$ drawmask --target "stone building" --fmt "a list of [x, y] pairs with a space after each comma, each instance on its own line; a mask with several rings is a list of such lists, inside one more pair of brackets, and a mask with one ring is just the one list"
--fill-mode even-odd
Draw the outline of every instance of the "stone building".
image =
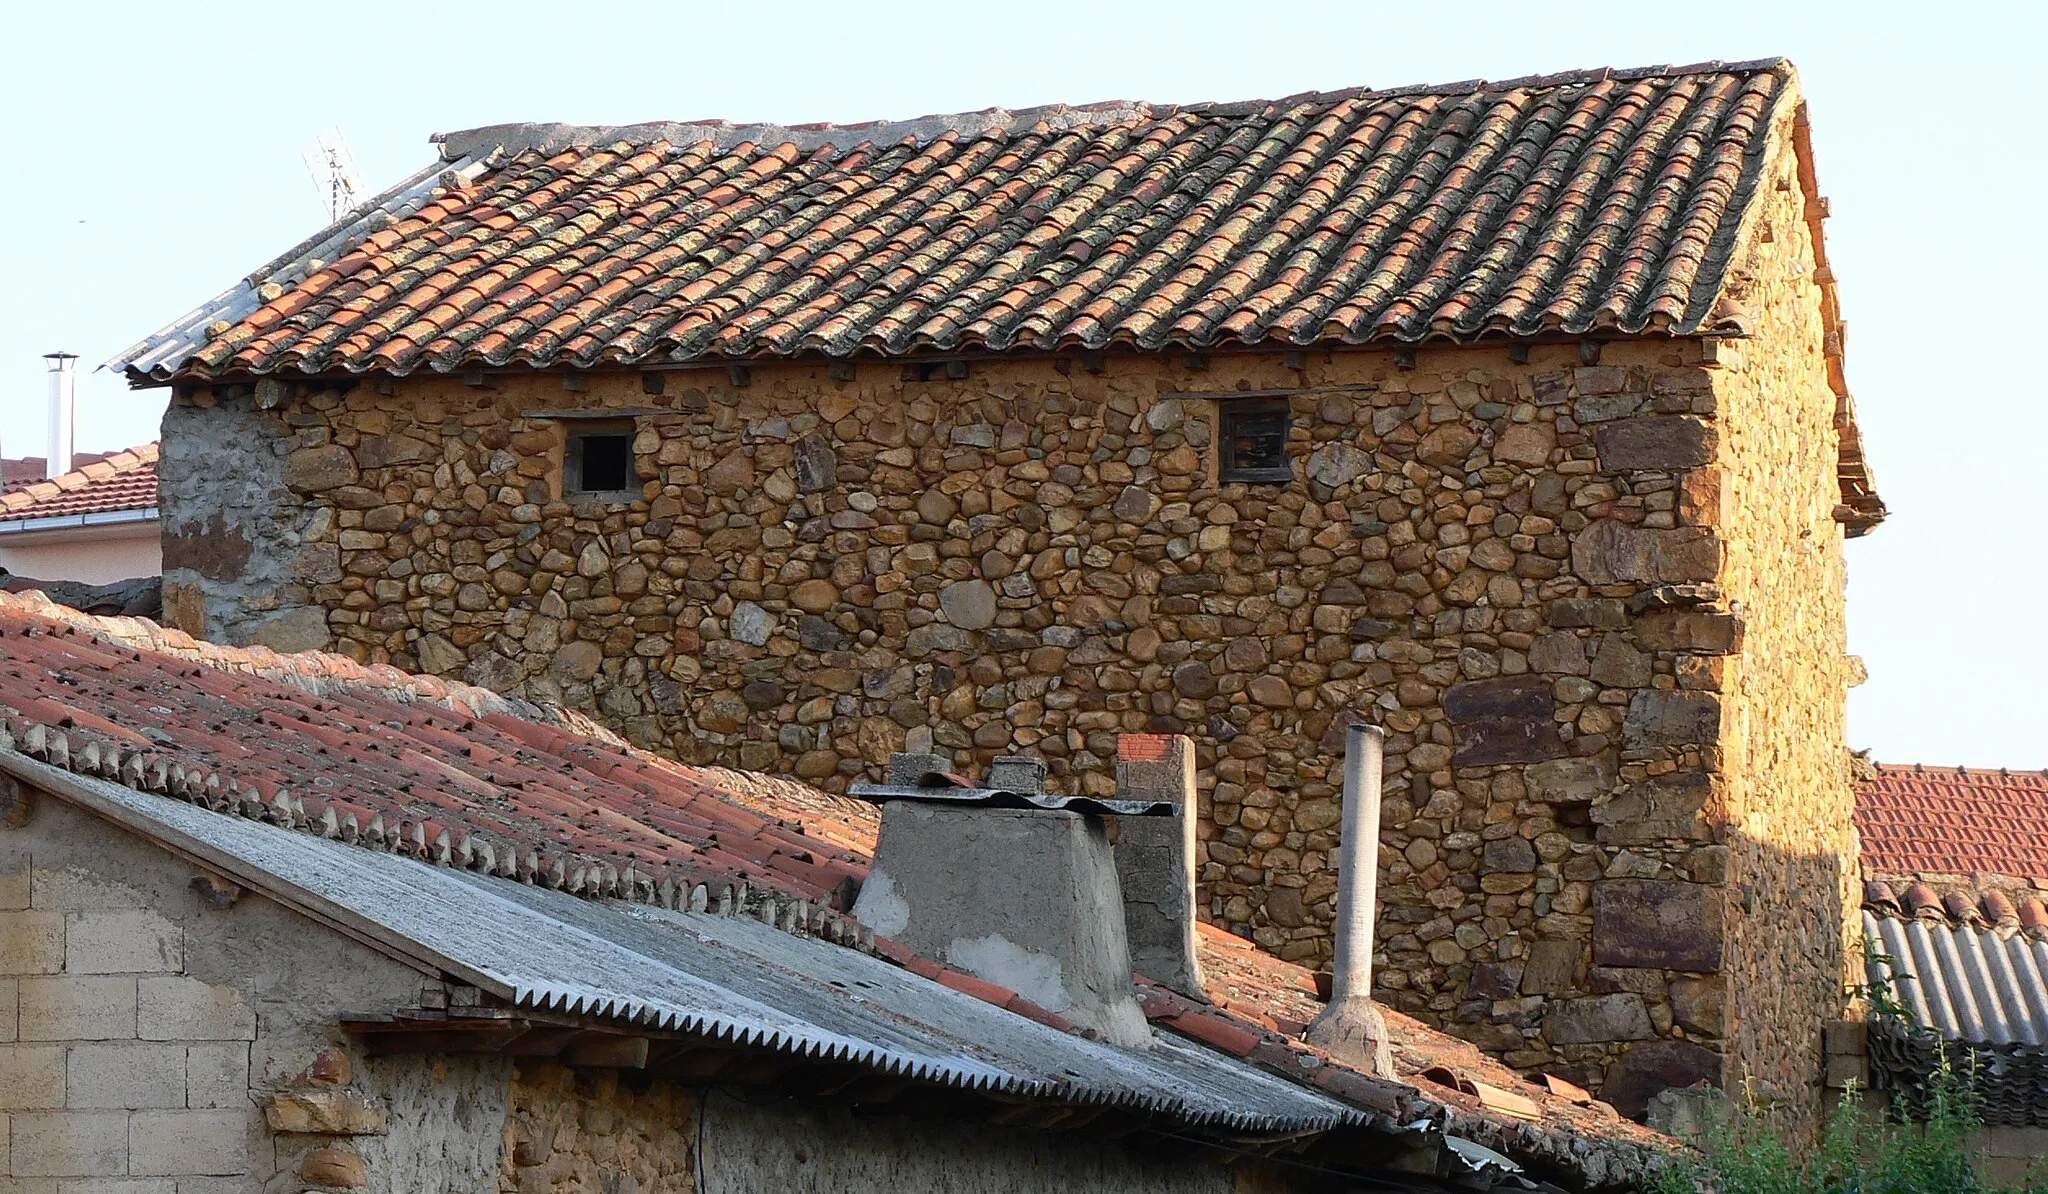
[[1200, 751], [1201, 904], [1212, 922], [1311, 967], [1328, 958], [1342, 727], [1369, 718], [1389, 731], [1382, 861], [1380, 996], [1524, 1069], [1569, 1073], [1634, 1109], [1657, 1086], [1750, 1074], [1809, 1111], [1821, 1087], [1819, 1024], [1837, 1013], [1857, 928], [1843, 696], [1860, 671], [1844, 651], [1844, 541], [1883, 517], [1860, 455], [1800, 85], [1775, 59], [1216, 105], [1065, 107], [845, 128], [500, 126], [445, 136], [441, 160], [117, 359], [136, 384], [173, 386], [162, 461], [168, 620], [212, 640], [331, 650], [585, 709], [638, 744], [692, 762], [792, 774], [835, 791], [905, 749], [945, 751], [966, 767], [1022, 750], [1045, 758], [1056, 790], [1106, 792], [1118, 732], [1189, 733]]
[[[368, 1190], [476, 1194], [699, 1194], [1026, 1191], [1251, 1194], [1330, 1189], [1619, 1191], [1641, 1176], [1664, 1141], [1562, 1085], [1532, 1086], [1466, 1046], [1397, 1016], [1394, 1073], [1365, 1075], [1296, 1041], [1310, 976], [1212, 929], [1205, 934], [1206, 1002], [1120, 974], [1123, 1001], [1143, 1000], [1137, 1031], [1113, 1042], [1039, 1001], [865, 930], [843, 914], [868, 860], [848, 844], [874, 828], [875, 809], [783, 780], [680, 765], [633, 750], [575, 713], [329, 656], [214, 647], [135, 619], [102, 619], [0, 595], [0, 1189], [10, 1194], [240, 1194]], [[1059, 923], [1085, 904], [1024, 891], [995, 908], [954, 903], [942, 914]], [[1097, 817], [1044, 808], [1041, 824], [1094, 824], [1088, 839], [1109, 852]]]

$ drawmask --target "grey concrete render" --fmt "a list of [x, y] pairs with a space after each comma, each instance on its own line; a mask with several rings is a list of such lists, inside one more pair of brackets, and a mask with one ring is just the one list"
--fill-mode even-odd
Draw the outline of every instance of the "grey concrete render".
[[1196, 932], [1195, 837], [1196, 790], [1193, 742], [1180, 735], [1166, 739], [1164, 757], [1156, 760], [1117, 760], [1118, 791], [1135, 799], [1156, 799], [1174, 805], [1171, 817], [1122, 820], [1115, 851], [1132, 966], [1137, 973], [1191, 998], [1207, 1001], [1197, 954]]
[[894, 800], [885, 805], [875, 859], [853, 915], [919, 953], [1011, 989], [1122, 1046], [1148, 1048], [1153, 1038], [1136, 999], [1119, 882], [1103, 821], [1071, 812], [947, 806]]

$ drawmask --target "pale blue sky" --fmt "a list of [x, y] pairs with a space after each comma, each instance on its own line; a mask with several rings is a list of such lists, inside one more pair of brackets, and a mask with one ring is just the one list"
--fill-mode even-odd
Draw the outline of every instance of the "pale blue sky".
[[[1546, 5], [1531, 3], [824, 4], [430, 3], [5, 3], [0, 70], [0, 443], [9, 455], [42, 454], [43, 352], [66, 348], [96, 364], [318, 228], [325, 214], [299, 156], [323, 128], [342, 126], [374, 191], [432, 160], [429, 133], [514, 120], [610, 123], [693, 118], [841, 122], [1049, 102], [1232, 100], [1327, 88], [1506, 77], [1578, 67], [1791, 56], [1811, 100], [1819, 178], [1834, 207], [1827, 232], [1849, 324], [1848, 369], [1890, 522], [1851, 546], [1851, 649], [1867, 658], [1872, 680], [1852, 698], [1852, 740], [1888, 761], [2048, 767], [2048, 509], [2040, 461], [2048, 430], [2037, 318], [2048, 255], [2040, 85], [2048, 52], [2042, 5], [1980, 2]], [[82, 380], [79, 447], [115, 448], [153, 439], [162, 399], [98, 373]]]

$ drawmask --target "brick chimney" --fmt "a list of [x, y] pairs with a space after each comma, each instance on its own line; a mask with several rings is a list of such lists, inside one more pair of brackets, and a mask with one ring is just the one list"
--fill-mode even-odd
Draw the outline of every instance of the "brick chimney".
[[1195, 862], [1196, 764], [1193, 741], [1182, 735], [1124, 734], [1118, 738], [1117, 779], [1118, 798], [1170, 802], [1176, 807], [1173, 817], [1134, 817], [1120, 819], [1115, 859], [1122, 890], [1125, 923], [1135, 972], [1189, 997], [1207, 1002], [1196, 952]]
[[[990, 807], [984, 804], [889, 798], [889, 791], [920, 787], [932, 774], [951, 771], [947, 760], [933, 755], [895, 755], [890, 765], [890, 789], [858, 795], [883, 802], [882, 824], [873, 865], [852, 912], [863, 923], [932, 959], [1013, 990], [1122, 1046], [1149, 1047], [1151, 1036], [1136, 997], [1122, 894], [1105, 817], [1060, 809]], [[1043, 767], [1035, 759], [999, 758], [984, 783], [989, 791], [1042, 792]]]

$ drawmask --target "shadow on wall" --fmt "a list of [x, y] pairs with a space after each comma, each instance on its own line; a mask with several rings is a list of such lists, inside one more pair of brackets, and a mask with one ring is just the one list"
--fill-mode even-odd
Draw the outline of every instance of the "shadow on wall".
[[[1687, 875], [1636, 850], [1604, 848], [1605, 867], [1584, 913], [1539, 918], [1533, 939], [1494, 938], [1498, 961], [1449, 967], [1443, 985], [1463, 998], [1442, 1026], [1534, 1076], [1545, 1071], [1586, 1086], [1629, 1118], [1643, 1120], [1656, 1093], [1702, 1083], [1751, 1093], [1794, 1138], [1810, 1138], [1825, 1112], [1823, 1026], [1842, 1017], [1849, 962], [1861, 958], [1842, 858], [1788, 851], [1740, 833], [1728, 833], [1717, 871], [1696, 866]], [[1399, 920], [1406, 910], [1382, 904], [1378, 939], [1383, 942], [1415, 928]], [[1382, 988], [1374, 996], [1390, 1003], [1415, 992]], [[1547, 1050], [1554, 1060], [1517, 1064], [1518, 1051], [1533, 1059]]]

